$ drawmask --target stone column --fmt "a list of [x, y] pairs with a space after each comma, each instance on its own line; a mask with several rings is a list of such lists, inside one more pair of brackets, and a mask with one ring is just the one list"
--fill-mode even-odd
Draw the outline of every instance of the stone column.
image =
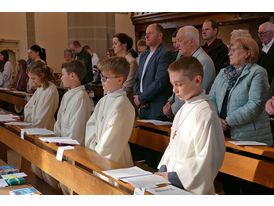
[[106, 52], [112, 45], [112, 37], [115, 31], [115, 13], [111, 12], [69, 12], [67, 16], [68, 16], [68, 44], [74, 40], [78, 40], [82, 46], [89, 45], [92, 49], [99, 57], [101, 59], [105, 58]]

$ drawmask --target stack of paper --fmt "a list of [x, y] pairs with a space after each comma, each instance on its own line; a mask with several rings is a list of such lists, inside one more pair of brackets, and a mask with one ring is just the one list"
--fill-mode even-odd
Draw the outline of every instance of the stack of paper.
[[80, 145], [80, 143], [76, 140], [72, 139], [69, 137], [40, 137], [39, 139], [44, 142], [55, 143], [65, 144], [76, 145]]
[[115, 179], [122, 179], [127, 177], [131, 177], [144, 175], [148, 175], [152, 174], [151, 172], [143, 170], [140, 168], [136, 166], [133, 167], [120, 169], [116, 169], [112, 170], [103, 171], [103, 173], [112, 177]]
[[8, 185], [6, 181], [4, 180], [6, 179], [0, 179], [0, 188], [5, 187], [9, 186]]
[[19, 116], [18, 116], [11, 114], [1, 114], [0, 117], [0, 122], [3, 121], [16, 121], [14, 120], [19, 119]]
[[54, 132], [44, 128], [29, 128], [27, 129], [22, 129], [21, 131], [27, 132], [26, 133], [26, 134], [33, 135], [53, 135], [54, 133]]
[[4, 175], [2, 175], [0, 176], [4, 179], [9, 179], [14, 177], [14, 176], [18, 178], [21, 177], [26, 177], [27, 175], [23, 172], [19, 172], [21, 173], [16, 173]]
[[155, 175], [150, 172], [143, 170], [135, 166], [135, 167], [120, 169], [113, 170], [103, 171], [103, 173], [112, 177], [119, 180], [126, 182], [130, 184], [134, 187], [142, 188], [146, 188], [153, 187], [160, 184], [169, 184], [171, 183], [159, 175]]
[[137, 121], [145, 123], [151, 123], [155, 125], [172, 125], [172, 122], [167, 121], [153, 120], [137, 120]]
[[31, 126], [32, 124], [33, 123], [25, 122], [8, 122], [4, 124], [8, 125], [19, 126]]
[[13, 190], [8, 193], [11, 195], [40, 195], [41, 193], [34, 188], [33, 187], [31, 188], [25, 188], [21, 189]]
[[12, 91], [13, 93], [24, 94], [26, 95], [28, 93], [21, 91]]
[[253, 141], [227, 141], [235, 145], [245, 145], [256, 146], [254, 145], [262, 146], [266, 146], [267, 144], [259, 142]]
[[169, 186], [161, 187], [151, 188], [147, 189], [147, 191], [155, 195], [192, 195], [192, 193], [186, 191], [176, 187], [172, 185], [167, 185]]

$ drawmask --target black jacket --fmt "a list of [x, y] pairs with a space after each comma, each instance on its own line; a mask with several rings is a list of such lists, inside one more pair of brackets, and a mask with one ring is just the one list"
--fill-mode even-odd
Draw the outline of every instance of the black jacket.
[[265, 68], [267, 71], [269, 83], [270, 83], [274, 76], [274, 42], [267, 53], [263, 52], [261, 49], [262, 47], [260, 46], [259, 56], [258, 59], [257, 64]]
[[[216, 72], [216, 77], [217, 75], [221, 69], [227, 67], [229, 64], [228, 48], [227, 47], [222, 41], [221, 39], [218, 39], [218, 43], [210, 50], [207, 53], [211, 58], [214, 63], [215, 68]], [[201, 47], [206, 51], [204, 46]]]
[[93, 74], [92, 67], [91, 58], [90, 54], [85, 50], [83, 49], [77, 54], [75, 54], [75, 59], [79, 60], [83, 62], [87, 70], [87, 72], [84, 78], [81, 83], [84, 84], [91, 82], [92, 82], [93, 78]]

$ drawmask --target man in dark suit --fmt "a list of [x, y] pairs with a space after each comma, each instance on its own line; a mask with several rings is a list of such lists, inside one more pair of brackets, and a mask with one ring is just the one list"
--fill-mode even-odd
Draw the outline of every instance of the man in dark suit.
[[150, 119], [165, 120], [167, 119], [163, 113], [162, 109], [166, 101], [170, 97], [172, 91], [172, 87], [169, 80], [169, 76], [167, 71], [168, 67], [171, 62], [170, 54], [166, 48], [162, 45], [163, 37], [163, 28], [158, 24], [150, 24], [146, 29], [146, 43], [149, 48], [142, 54], [140, 58], [138, 70], [135, 77], [134, 88], [134, 101], [139, 109], [139, 118]]
[[274, 43], [273, 45], [274, 39], [274, 24], [271, 22], [265, 22], [259, 26], [258, 33], [258, 35], [262, 44], [261, 46], [260, 44], [261, 51], [259, 57], [258, 64], [263, 66], [267, 71], [268, 75], [269, 83], [271, 83], [271, 81], [274, 76]]

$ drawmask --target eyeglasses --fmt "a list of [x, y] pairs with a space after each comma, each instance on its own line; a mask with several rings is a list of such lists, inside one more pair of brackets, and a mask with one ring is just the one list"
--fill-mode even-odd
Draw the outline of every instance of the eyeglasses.
[[106, 81], [109, 79], [115, 78], [119, 78], [121, 76], [115, 76], [117, 75], [113, 76], [105, 76], [102, 74], [100, 74], [101, 80]]
[[265, 32], [258, 32], [259, 37], [260, 35], [264, 35], [269, 32], [271, 31], [267, 31]]
[[233, 53], [238, 50], [240, 49], [244, 49], [242, 48], [229, 48], [228, 51], [232, 53]]

